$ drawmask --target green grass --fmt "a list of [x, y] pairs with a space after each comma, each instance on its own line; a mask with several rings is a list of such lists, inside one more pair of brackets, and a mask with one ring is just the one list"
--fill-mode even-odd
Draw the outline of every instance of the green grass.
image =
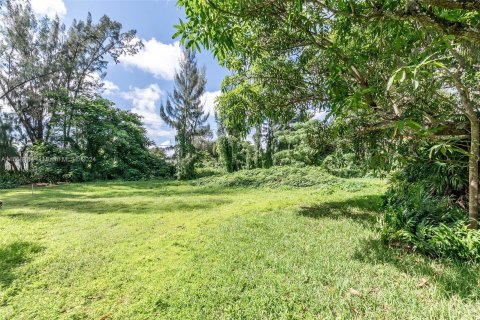
[[381, 214], [379, 207], [385, 184], [377, 180], [344, 180], [333, 178], [308, 188], [265, 188], [225, 188], [211, 180], [202, 187], [190, 182], [124, 182], [69, 185], [37, 188], [33, 195], [28, 187], [1, 192], [4, 207], [0, 212], [0, 319], [316, 319], [478, 319], [480, 315], [479, 301], [480, 297], [480, 267], [430, 259], [381, 246], [375, 226]]

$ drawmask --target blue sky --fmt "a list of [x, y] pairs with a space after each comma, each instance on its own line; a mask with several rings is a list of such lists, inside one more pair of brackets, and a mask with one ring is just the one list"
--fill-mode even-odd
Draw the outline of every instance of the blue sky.
[[[32, 7], [40, 15], [59, 16], [68, 27], [74, 19], [85, 19], [88, 12], [91, 12], [94, 20], [98, 20], [102, 15], [107, 15], [111, 18], [122, 23], [125, 30], [137, 29], [137, 37], [143, 40], [146, 48], [136, 56], [123, 58], [120, 64], [111, 63], [107, 71], [104, 96], [116, 103], [117, 107], [130, 110], [143, 116], [145, 125], [148, 131], [149, 137], [159, 145], [174, 141], [174, 131], [165, 125], [159, 116], [159, 106], [166, 98], [166, 94], [173, 89], [173, 76], [181, 50], [177, 40], [171, 38], [175, 31], [174, 25], [184, 16], [183, 11], [175, 6], [176, 0], [32, 0]], [[209, 52], [203, 51], [197, 55], [199, 67], [205, 66], [207, 73], [207, 92], [204, 98], [206, 108], [210, 111], [214, 108], [213, 103], [215, 98], [219, 93], [221, 82], [228, 70], [223, 69]], [[210, 120], [213, 126], [213, 115]]]

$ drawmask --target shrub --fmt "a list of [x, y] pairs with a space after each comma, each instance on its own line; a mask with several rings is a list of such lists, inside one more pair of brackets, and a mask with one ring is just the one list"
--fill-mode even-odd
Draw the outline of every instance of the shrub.
[[83, 181], [81, 166], [83, 165], [78, 163], [73, 163], [73, 159], [77, 159], [78, 155], [74, 153], [69, 149], [63, 149], [53, 144], [47, 143], [42, 144], [38, 144], [31, 147], [29, 156], [33, 159], [32, 163], [32, 179], [37, 182], [44, 182], [53, 183], [63, 181]]
[[172, 177], [174, 173], [173, 166], [167, 163], [163, 157], [144, 148], [132, 146], [125, 146], [122, 150], [112, 154], [101, 153], [98, 157], [94, 158], [79, 152], [75, 152], [69, 148], [65, 149], [49, 143], [45, 143], [31, 147], [30, 152], [30, 156], [33, 160], [32, 165], [32, 179], [37, 182], [46, 182], [50, 183], [65, 182], [82, 182], [96, 180], [121, 179], [124, 180], [143, 180], [161, 177]]
[[325, 157], [322, 164], [325, 169], [331, 174], [339, 177], [346, 178], [361, 177], [365, 176], [367, 171], [365, 167], [361, 165], [356, 161], [356, 157], [354, 153], [342, 153], [336, 152]]
[[[436, 177], [429, 178], [436, 172], [432, 167], [429, 172], [422, 171], [423, 164], [412, 164], [392, 177], [391, 185], [384, 197], [385, 216], [382, 227], [382, 238], [384, 242], [389, 244], [406, 246], [414, 250], [433, 257], [446, 257], [458, 260], [480, 261], [480, 230], [467, 230], [468, 217], [462, 198], [454, 193], [464, 186], [457, 184], [455, 179], [440, 179]], [[412, 170], [414, 166], [418, 167], [416, 178], [413, 174]]]
[[445, 146], [445, 150], [438, 146], [425, 143], [416, 148], [414, 161], [410, 161], [405, 167], [392, 176], [390, 188], [385, 196], [385, 218], [383, 223], [382, 238], [386, 243], [407, 245], [415, 250], [434, 257], [447, 257], [463, 260], [480, 260], [479, 250], [480, 244], [480, 231], [467, 230], [467, 210], [468, 204], [466, 199], [468, 175], [466, 156], [463, 152], [452, 152], [460, 147], [453, 148], [451, 153]]
[[335, 148], [333, 141], [332, 130], [328, 123], [313, 119], [306, 122], [297, 122], [293, 123], [287, 128], [276, 132], [275, 137], [280, 148], [275, 151], [274, 158], [274, 165], [293, 165], [297, 166], [306, 165], [316, 165], [320, 164], [320, 160], [326, 155], [332, 152]]
[[0, 189], [8, 189], [15, 188], [19, 186], [27, 184], [31, 182], [31, 177], [29, 173], [27, 172], [22, 172], [7, 171], [0, 173]]
[[208, 177], [200, 179], [194, 183], [201, 185], [223, 187], [267, 187], [271, 188], [286, 187], [301, 187], [322, 186], [333, 185], [341, 182], [342, 180], [327, 173], [322, 168], [316, 167], [293, 167], [283, 166], [281, 167], [272, 167], [268, 169], [262, 169], [244, 170], [222, 176]]

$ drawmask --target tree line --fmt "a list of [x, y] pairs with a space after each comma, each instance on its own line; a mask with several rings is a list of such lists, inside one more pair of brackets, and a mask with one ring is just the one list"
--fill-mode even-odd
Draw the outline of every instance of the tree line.
[[[30, 163], [35, 169], [31, 171], [33, 181], [82, 181], [117, 178], [136, 179], [172, 174], [163, 157], [148, 150], [152, 145], [138, 116], [117, 108], [110, 102], [101, 97], [106, 70], [109, 63], [118, 63], [120, 57], [137, 53], [144, 45], [136, 37], [136, 30], [123, 31], [122, 24], [103, 15], [96, 23], [89, 13], [85, 20], [74, 20], [68, 28], [58, 18], [38, 17], [33, 11], [29, 1], [7, 0], [2, 5], [0, 15], [0, 87], [1, 93], [0, 126], [0, 147], [1, 155], [0, 170], [5, 175], [5, 162], [9, 162], [14, 171], [24, 172], [23, 163], [11, 159], [21, 157], [34, 159]], [[59, 157], [77, 159], [96, 159], [89, 163], [77, 161], [63, 163], [34, 160]]]

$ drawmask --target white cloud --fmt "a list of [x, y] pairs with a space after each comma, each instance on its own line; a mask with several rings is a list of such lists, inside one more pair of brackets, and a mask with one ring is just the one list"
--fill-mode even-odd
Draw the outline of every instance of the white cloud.
[[175, 71], [179, 64], [179, 60], [182, 55], [182, 50], [178, 41], [172, 44], [165, 44], [156, 40], [155, 37], [147, 41], [143, 39], [144, 47], [138, 54], [131, 56], [123, 56], [119, 60], [128, 66], [133, 66], [152, 74], [156, 77], [168, 80], [173, 80], [175, 73]]
[[314, 114], [313, 119], [322, 121], [325, 120], [328, 115], [328, 112], [326, 111], [319, 111]]
[[175, 152], [173, 149], [170, 149], [175, 145], [170, 139], [159, 144], [159, 147], [164, 149], [164, 153], [165, 152], [167, 156], [173, 156]]
[[161, 145], [158, 146], [165, 147], [169, 147], [173, 146], [173, 144], [170, 140], [166, 140], [168, 141], [165, 141], [159, 144]]
[[157, 123], [161, 121], [160, 117], [157, 113], [156, 104], [160, 99], [162, 97], [163, 93], [157, 84], [152, 84], [147, 87], [143, 89], [135, 87], [131, 89], [131, 91], [123, 93], [123, 97], [127, 100], [131, 100], [133, 104], [133, 107], [131, 111], [145, 117], [145, 122], [152, 123]]
[[53, 18], [57, 16], [61, 19], [66, 15], [67, 11], [65, 4], [63, 0], [31, 0], [31, 5], [33, 10], [37, 15], [44, 16], [48, 16], [49, 18]]
[[216, 108], [216, 106], [215, 99], [221, 95], [221, 91], [215, 91], [213, 92], [205, 92], [203, 96], [201, 98], [202, 102], [204, 105], [204, 111], [210, 114], [213, 118]]
[[134, 87], [128, 92], [122, 93], [122, 97], [127, 100], [131, 100], [133, 105], [131, 112], [135, 113], [143, 117], [142, 121], [145, 125], [148, 134], [150, 138], [155, 139], [162, 137], [169, 137], [174, 134], [173, 130], [165, 130], [165, 124], [159, 114], [156, 104], [164, 94], [157, 84], [152, 84], [145, 88], [140, 88]]
[[105, 80], [101, 83], [103, 83], [103, 93], [106, 95], [111, 95], [119, 91], [119, 87], [113, 82], [108, 80]]

